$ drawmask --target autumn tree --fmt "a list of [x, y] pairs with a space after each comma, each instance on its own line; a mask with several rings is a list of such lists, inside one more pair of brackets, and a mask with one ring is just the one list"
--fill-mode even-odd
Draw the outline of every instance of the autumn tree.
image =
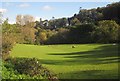
[[35, 40], [35, 34], [36, 30], [32, 25], [31, 27], [31, 23], [26, 25], [25, 25], [19, 29], [21, 29], [21, 35], [22, 37], [21, 38], [25, 41], [22, 43], [30, 44], [34, 44]]
[[30, 15], [17, 15], [16, 19], [16, 23], [18, 27], [20, 27], [21, 36], [20, 37], [21, 41], [18, 42], [20, 43], [33, 44], [34, 44], [35, 40], [35, 33], [36, 31], [34, 27], [35, 26], [34, 17]]

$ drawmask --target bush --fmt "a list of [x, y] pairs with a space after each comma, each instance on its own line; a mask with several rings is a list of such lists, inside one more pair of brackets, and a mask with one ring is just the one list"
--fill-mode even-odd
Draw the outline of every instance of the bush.
[[43, 67], [41, 63], [39, 62], [41, 61], [35, 58], [9, 58], [7, 59], [6, 59], [5, 63], [4, 61], [2, 68], [3, 66], [3, 70], [2, 73], [3, 79], [13, 79], [11, 78], [16, 79], [50, 79], [54, 77], [55, 75], [56, 77], [56, 75], [49, 71], [47, 68]]
[[15, 65], [15, 69], [17, 69], [19, 73], [24, 74], [29, 74], [31, 76], [37, 75], [41, 73], [42, 65], [36, 60], [38, 59], [32, 58], [34, 59], [22, 58], [17, 60], [15, 59], [13, 60]]

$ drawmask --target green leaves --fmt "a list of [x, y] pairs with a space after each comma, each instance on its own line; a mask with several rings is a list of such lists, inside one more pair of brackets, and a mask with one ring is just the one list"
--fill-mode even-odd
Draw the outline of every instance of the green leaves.
[[109, 43], [113, 42], [113, 43], [118, 41], [118, 34], [120, 26], [114, 21], [112, 20], [102, 20], [104, 21], [99, 21], [98, 25], [95, 30], [94, 35], [95, 38], [96, 36], [95, 40], [98, 40], [95, 42], [105, 43]]
[[52, 73], [46, 68], [41, 65], [40, 60], [39, 60], [35, 58], [10, 58], [5, 61], [4, 62], [2, 66], [3, 69], [2, 72], [3, 79], [48, 79], [48, 77], [52, 77], [51, 78], [55, 75]]

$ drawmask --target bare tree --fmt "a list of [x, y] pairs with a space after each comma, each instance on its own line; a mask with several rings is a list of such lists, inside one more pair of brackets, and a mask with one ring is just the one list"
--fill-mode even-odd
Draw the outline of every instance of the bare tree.
[[23, 24], [22, 19], [22, 15], [17, 15], [16, 18], [16, 24], [24, 25]]
[[29, 15], [17, 15], [16, 19], [16, 23], [22, 25], [26, 25], [30, 23], [34, 22], [35, 18], [33, 16]]
[[25, 25], [30, 23], [33, 22], [35, 21], [33, 20], [35, 20], [33, 16], [29, 15], [25, 15], [24, 14], [23, 19]]

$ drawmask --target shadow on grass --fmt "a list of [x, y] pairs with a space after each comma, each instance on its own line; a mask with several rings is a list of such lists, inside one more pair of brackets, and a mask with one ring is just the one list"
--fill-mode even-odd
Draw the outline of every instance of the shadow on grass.
[[[63, 56], [64, 59], [65, 57], [65, 60], [47, 60], [41, 59], [41, 61], [43, 64], [56, 65], [68, 65], [72, 66], [77, 65], [83, 65], [88, 64], [93, 65], [102, 64], [117, 63], [119, 62], [120, 57], [118, 55], [120, 51], [118, 49], [118, 45], [109, 45], [105, 46], [102, 46], [89, 51], [80, 52], [64, 53], [51, 53], [47, 55], [62, 56]], [[77, 81], [76, 79], [79, 79], [77, 80], [82, 79], [118, 79], [119, 74], [118, 73], [118, 69], [110, 70], [104, 70], [100, 69], [102, 70], [98, 69], [94, 70], [88, 69], [90, 70], [74, 71], [66, 73], [59, 73], [58, 75], [60, 80], [61, 79], [69, 79]], [[67, 58], [71, 58], [70, 60], [66, 60], [66, 57]], [[70, 68], [72, 69], [71, 66]], [[88, 67], [89, 69], [89, 66]]]
[[46, 60], [42, 59], [44, 60], [41, 59], [41, 62], [44, 64], [60, 65], [64, 65], [79, 64], [101, 64], [114, 63], [118, 63], [120, 58], [118, 56], [119, 51], [118, 49], [118, 45], [109, 45], [105, 46], [102, 46], [94, 49], [94, 50], [79, 52], [65, 53], [51, 53], [47, 55], [55, 55], [53, 56], [57, 55], [56, 56], [60, 55], [61, 56], [65, 56], [62, 58], [73, 58], [69, 60]]
[[118, 79], [119, 77], [118, 76], [118, 72], [116, 71], [100, 70], [90, 70], [86, 71], [82, 71], [72, 72], [59, 74], [59, 78], [62, 79]]

